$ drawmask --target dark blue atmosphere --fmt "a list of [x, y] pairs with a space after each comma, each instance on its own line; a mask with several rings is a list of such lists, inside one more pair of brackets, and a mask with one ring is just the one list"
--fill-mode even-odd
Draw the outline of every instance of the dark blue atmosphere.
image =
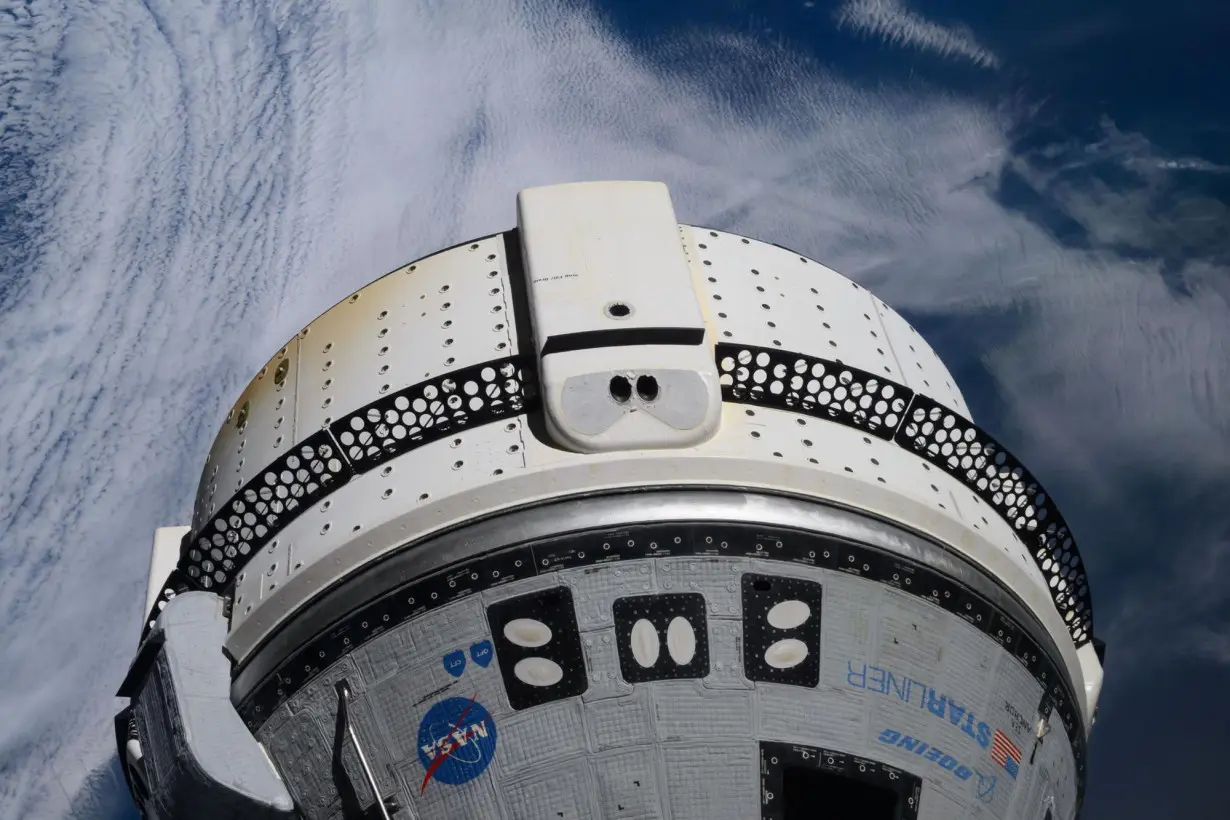
[[495, 0], [372, 4], [17, 0], [0, 5], [0, 617], [0, 818], [135, 818], [112, 752], [113, 694], [135, 646], [152, 528], [187, 520], [204, 454], [228, 406], [271, 351], [327, 306], [384, 271], [438, 248], [513, 225], [513, 195], [521, 187], [580, 179], [649, 178], [669, 183], [680, 219], [766, 238], [827, 263], [873, 290], [913, 321], [957, 376], [975, 417], [1039, 476], [1073, 528], [1091, 577], [1097, 633], [1107, 644], [1104, 686], [1082, 819], [1230, 818], [1222, 767], [1230, 734], [1230, 76], [1230, 5], [1219, 0], [1043, 0], [1013, 4], [951, 0], [681, 0]]

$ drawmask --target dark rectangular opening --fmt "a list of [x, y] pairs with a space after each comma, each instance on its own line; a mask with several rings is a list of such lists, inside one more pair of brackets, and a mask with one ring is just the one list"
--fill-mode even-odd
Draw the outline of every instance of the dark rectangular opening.
[[785, 820], [897, 820], [898, 796], [896, 792], [884, 786], [854, 779], [848, 776], [811, 768], [786, 767], [783, 773]]
[[679, 328], [641, 327], [637, 328], [616, 328], [574, 332], [549, 337], [544, 344], [541, 353], [543, 357], [551, 354], [603, 348], [650, 345], [679, 346], [699, 346], [704, 342], [705, 328]]

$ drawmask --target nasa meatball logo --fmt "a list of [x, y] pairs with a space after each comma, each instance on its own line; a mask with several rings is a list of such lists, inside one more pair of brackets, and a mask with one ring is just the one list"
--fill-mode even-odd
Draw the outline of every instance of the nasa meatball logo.
[[421, 795], [431, 780], [450, 785], [460, 785], [474, 780], [487, 769], [494, 757], [497, 744], [496, 726], [492, 717], [482, 704], [471, 698], [454, 697], [442, 701], [431, 707], [421, 721], [418, 736], [419, 758], [426, 772], [419, 791]]

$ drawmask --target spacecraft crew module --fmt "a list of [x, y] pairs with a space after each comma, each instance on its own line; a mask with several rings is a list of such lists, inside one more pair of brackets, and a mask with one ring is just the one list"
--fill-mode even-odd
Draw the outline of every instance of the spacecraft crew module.
[[115, 718], [118, 748], [135, 801], [146, 818], [368, 818], [434, 820], [792, 820], [803, 816], [868, 820], [1070, 820], [1079, 814], [1103, 668], [1084, 568], [1064, 518], [1034, 477], [974, 421], [950, 372], [903, 317], [856, 283], [790, 250], [730, 233], [678, 224], [666, 186], [642, 181], [542, 186], [519, 193], [517, 229], [465, 243], [400, 268], [347, 297], [302, 330], [263, 367], [228, 414], [206, 461], [190, 525], [156, 531], [141, 643], [119, 692], [129, 703]]

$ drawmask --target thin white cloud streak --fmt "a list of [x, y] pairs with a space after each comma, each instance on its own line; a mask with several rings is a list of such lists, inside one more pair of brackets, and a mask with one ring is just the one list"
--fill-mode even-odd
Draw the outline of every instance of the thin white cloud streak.
[[[1016, 345], [987, 354], [999, 388], [1023, 408], [1015, 422], [1032, 450], [1062, 447], [1062, 467], [1098, 476], [1100, 460], [1128, 452], [1142, 464], [1169, 464], [1180, 454], [1210, 474], [1227, 456], [1227, 432], [1207, 410], [1226, 406], [1228, 310], [1209, 299], [1179, 299], [1158, 288], [1156, 272], [1097, 251], [1066, 249], [987, 192], [1007, 158], [1010, 117], [937, 93], [864, 92], [789, 52], [713, 31], [663, 41], [652, 55], [638, 54], [587, 15], [534, 2], [363, 4], [348, 11], [291, 2], [222, 12], [206, 2], [94, 3], [64, 1], [36, 17], [27, 9], [0, 24], [0, 88], [12, 114], [0, 136], [0, 153], [33, 162], [34, 173], [20, 177], [25, 202], [11, 223], [21, 230], [0, 286], [0, 472], [0, 610], [10, 627], [1, 632], [0, 816], [61, 817], [108, 750], [105, 725], [137, 634], [150, 536], [155, 526], [186, 521], [208, 442], [226, 407], [271, 351], [332, 301], [408, 258], [514, 224], [514, 194], [521, 187], [575, 179], [644, 178], [668, 182], [681, 218], [777, 240], [860, 278], [900, 307], [945, 314], [1027, 306], [1031, 317]], [[1091, 396], [1108, 404], [1100, 417], [1084, 414]]]
[[962, 58], [981, 68], [996, 69], [1000, 64], [999, 58], [991, 51], [978, 43], [972, 32], [963, 26], [945, 26], [930, 20], [909, 9], [899, 0], [848, 0], [835, 14], [838, 25], [868, 36], [877, 37], [893, 45], [905, 46], [937, 54], [944, 58]]

